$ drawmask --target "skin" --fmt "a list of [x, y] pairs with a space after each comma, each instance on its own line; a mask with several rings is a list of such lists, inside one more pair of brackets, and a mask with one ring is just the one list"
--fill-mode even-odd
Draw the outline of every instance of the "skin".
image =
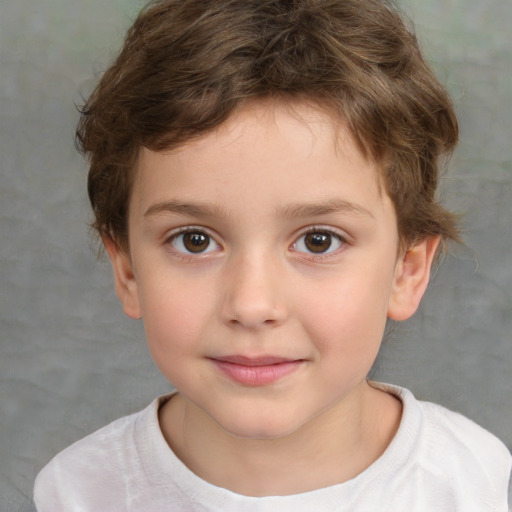
[[[414, 313], [426, 288], [438, 239], [425, 240], [406, 251], [400, 251], [395, 210], [381, 183], [376, 165], [363, 157], [342, 123], [312, 105], [259, 102], [246, 105], [215, 131], [168, 152], [141, 151], [129, 211], [129, 247], [125, 252], [109, 239], [104, 240], [113, 264], [117, 291], [127, 316], [143, 319], [150, 353], [162, 373], [180, 391], [159, 410], [162, 433], [179, 458], [196, 474], [214, 484], [246, 495], [295, 494], [345, 481], [362, 472], [382, 454], [397, 431], [402, 409], [398, 399], [369, 385], [366, 378], [379, 350], [387, 317], [402, 321]], [[284, 374], [267, 382], [268, 372], [250, 382], [240, 381], [224, 369], [243, 366], [225, 361], [234, 356], [260, 362], [264, 358], [281, 358], [289, 367]], [[243, 367], [242, 376], [253, 372]]]

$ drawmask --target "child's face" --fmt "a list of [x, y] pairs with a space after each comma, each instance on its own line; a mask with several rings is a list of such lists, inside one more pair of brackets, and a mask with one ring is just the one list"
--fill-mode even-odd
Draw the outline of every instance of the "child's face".
[[129, 257], [110, 246], [117, 280], [117, 289], [128, 315], [143, 318], [150, 351], [160, 370], [199, 411], [236, 436], [259, 438], [279, 437], [294, 432], [321, 414], [358, 395], [378, 351], [387, 315], [400, 319], [410, 314], [420, 298], [409, 296], [409, 310], [403, 309], [404, 278], [415, 270], [405, 265], [406, 258], [398, 252], [397, 222], [392, 202], [379, 184], [375, 166], [364, 159], [343, 127], [335, 128], [328, 115], [304, 105], [295, 106], [294, 113], [282, 106], [255, 104], [242, 109], [217, 130], [178, 149], [160, 153], [142, 150], [129, 213]]

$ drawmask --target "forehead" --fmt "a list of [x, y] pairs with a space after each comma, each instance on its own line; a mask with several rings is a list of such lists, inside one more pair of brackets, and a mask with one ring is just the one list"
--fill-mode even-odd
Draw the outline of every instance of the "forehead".
[[216, 199], [234, 205], [241, 198], [248, 198], [258, 192], [283, 202], [332, 200], [335, 191], [328, 187], [337, 178], [337, 189], [368, 200], [369, 192], [378, 199], [382, 192], [380, 173], [377, 165], [362, 154], [342, 119], [335, 117], [319, 106], [304, 102], [291, 103], [260, 101], [243, 105], [224, 123], [212, 131], [171, 150], [156, 152], [144, 148], [140, 154], [133, 192], [135, 201], [167, 200], [166, 195], [185, 193], [191, 199], [206, 201]]
[[[281, 143], [286, 142], [287, 146], [281, 147], [283, 151], [297, 144], [307, 149], [313, 149], [313, 145], [321, 145], [326, 149], [339, 151], [346, 156], [349, 152], [358, 153], [357, 157], [363, 157], [356, 147], [355, 140], [341, 116], [333, 114], [332, 110], [326, 105], [303, 100], [281, 100], [264, 99], [249, 101], [241, 104], [230, 116], [227, 121], [201, 139], [207, 139], [210, 135], [210, 142], [215, 138], [228, 144], [244, 137], [248, 140], [258, 140], [267, 146], [270, 141], [268, 137], [272, 138], [278, 133]], [[205, 146], [209, 143], [205, 140]]]

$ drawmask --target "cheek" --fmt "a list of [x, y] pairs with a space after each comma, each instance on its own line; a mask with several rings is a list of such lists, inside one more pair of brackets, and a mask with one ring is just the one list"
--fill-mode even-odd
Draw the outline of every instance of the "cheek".
[[[149, 348], [154, 358], [166, 358], [172, 355], [175, 358], [197, 347], [199, 340], [204, 340], [204, 331], [208, 329], [208, 323], [211, 316], [212, 299], [208, 287], [193, 280], [175, 278], [156, 281], [146, 281], [147, 285], [141, 292], [141, 305], [146, 336]], [[167, 286], [165, 282], [173, 283]]]
[[319, 288], [314, 298], [305, 296], [301, 302], [301, 307], [307, 328], [318, 349], [324, 353], [328, 352], [330, 356], [334, 357], [365, 355], [368, 351], [377, 353], [381, 342], [386, 323], [388, 290], [390, 286], [389, 279], [384, 279], [380, 276], [365, 276], [353, 274], [337, 280], [334, 279]]

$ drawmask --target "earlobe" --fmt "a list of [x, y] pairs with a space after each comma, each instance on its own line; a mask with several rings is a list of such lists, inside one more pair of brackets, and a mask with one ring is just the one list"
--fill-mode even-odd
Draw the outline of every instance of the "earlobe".
[[105, 236], [102, 240], [111, 261], [114, 273], [116, 292], [123, 306], [123, 309], [126, 315], [135, 319], [141, 318], [142, 315], [140, 305], [137, 283], [133, 272], [131, 259], [128, 253], [117, 245], [113, 239]]
[[401, 256], [396, 266], [392, 292], [388, 306], [388, 317], [393, 320], [400, 321], [406, 320], [413, 315], [416, 311], [428, 285], [432, 263], [439, 243], [439, 237], [430, 237], [414, 245]]

